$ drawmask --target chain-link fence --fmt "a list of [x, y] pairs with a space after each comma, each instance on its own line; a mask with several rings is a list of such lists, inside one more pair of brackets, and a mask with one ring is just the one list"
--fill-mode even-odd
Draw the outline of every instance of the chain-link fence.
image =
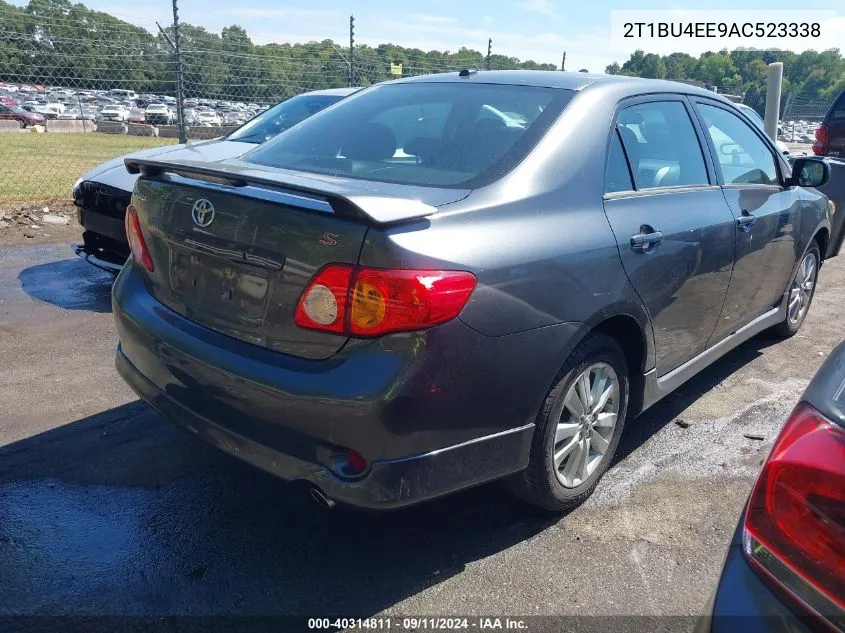
[[815, 140], [815, 132], [829, 110], [833, 102], [834, 98], [821, 98], [815, 93], [795, 91], [788, 95], [781, 117], [781, 125], [779, 131], [779, 138], [789, 144], [811, 145]]
[[[352, 85], [364, 86], [397, 77], [469, 69], [555, 68], [500, 55], [487, 56], [463, 48], [456, 53], [433, 53], [390, 45], [343, 47], [329, 40], [304, 44], [254, 45], [240, 27], [228, 27], [219, 36], [192, 25], [169, 26], [155, 33], [102, 13], [91, 12], [80, 5], [52, 14], [24, 9], [0, 3], [0, 207], [68, 199], [75, 180], [87, 170], [111, 158], [142, 148], [220, 136], [249, 120], [274, 103], [306, 91]], [[183, 109], [176, 106], [181, 91]]]

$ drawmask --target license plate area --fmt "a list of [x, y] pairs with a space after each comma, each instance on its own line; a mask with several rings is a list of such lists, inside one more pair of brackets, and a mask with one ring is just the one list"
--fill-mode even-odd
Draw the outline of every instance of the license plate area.
[[253, 267], [221, 257], [203, 253], [189, 252], [173, 249], [171, 253], [171, 282], [174, 293], [193, 311], [215, 317], [221, 321], [255, 327], [263, 325], [270, 285], [267, 273]]

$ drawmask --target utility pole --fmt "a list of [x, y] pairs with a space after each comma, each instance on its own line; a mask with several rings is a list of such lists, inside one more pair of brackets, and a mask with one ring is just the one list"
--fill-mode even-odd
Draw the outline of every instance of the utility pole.
[[172, 0], [174, 37], [174, 48], [176, 59], [176, 83], [177, 115], [179, 135], [179, 141], [183, 144], [187, 142], [184, 118], [183, 91], [182, 61], [180, 49], [180, 32], [177, 0]]
[[486, 60], [486, 70], [490, 71], [491, 67], [491, 62], [492, 42], [492, 38], [488, 38], [488, 46]]
[[353, 65], [354, 43], [354, 15], [350, 15], [349, 28], [349, 48], [348, 71], [348, 86], [353, 87]]
[[566, 51], [563, 52], [563, 53], [561, 65], [561, 71], [564, 71], [565, 69]]

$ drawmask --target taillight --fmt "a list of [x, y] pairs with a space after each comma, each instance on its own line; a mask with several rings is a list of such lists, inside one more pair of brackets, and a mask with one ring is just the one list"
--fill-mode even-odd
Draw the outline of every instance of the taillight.
[[125, 218], [125, 229], [131, 252], [133, 259], [151, 273], [154, 269], [154, 264], [144, 239], [136, 209], [131, 203], [126, 209]]
[[476, 280], [474, 274], [463, 271], [393, 270], [359, 267], [343, 264], [330, 264], [319, 271], [302, 295], [296, 309], [294, 319], [300, 327], [360, 337], [379, 336], [390, 332], [418, 330], [434, 326], [455, 318], [462, 310], [475, 287]]
[[845, 431], [808, 404], [800, 404], [793, 413], [777, 440], [755, 486], [749, 502], [744, 526], [743, 547], [745, 554], [766, 579], [785, 589], [813, 612], [826, 618], [841, 616], [845, 607]]
[[812, 150], [815, 155], [825, 155], [827, 151], [827, 146], [829, 138], [828, 130], [825, 124], [823, 123], [816, 129], [815, 134], [816, 142], [812, 145]]

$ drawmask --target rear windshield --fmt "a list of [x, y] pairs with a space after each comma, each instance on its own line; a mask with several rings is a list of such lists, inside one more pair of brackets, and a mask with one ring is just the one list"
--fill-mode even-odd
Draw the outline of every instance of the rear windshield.
[[349, 97], [336, 106], [305, 121], [246, 155], [243, 160], [258, 164], [307, 172], [411, 185], [476, 187], [488, 184], [505, 173], [522, 160], [570, 100], [573, 91], [539, 87], [469, 83], [414, 83], [381, 85]]

